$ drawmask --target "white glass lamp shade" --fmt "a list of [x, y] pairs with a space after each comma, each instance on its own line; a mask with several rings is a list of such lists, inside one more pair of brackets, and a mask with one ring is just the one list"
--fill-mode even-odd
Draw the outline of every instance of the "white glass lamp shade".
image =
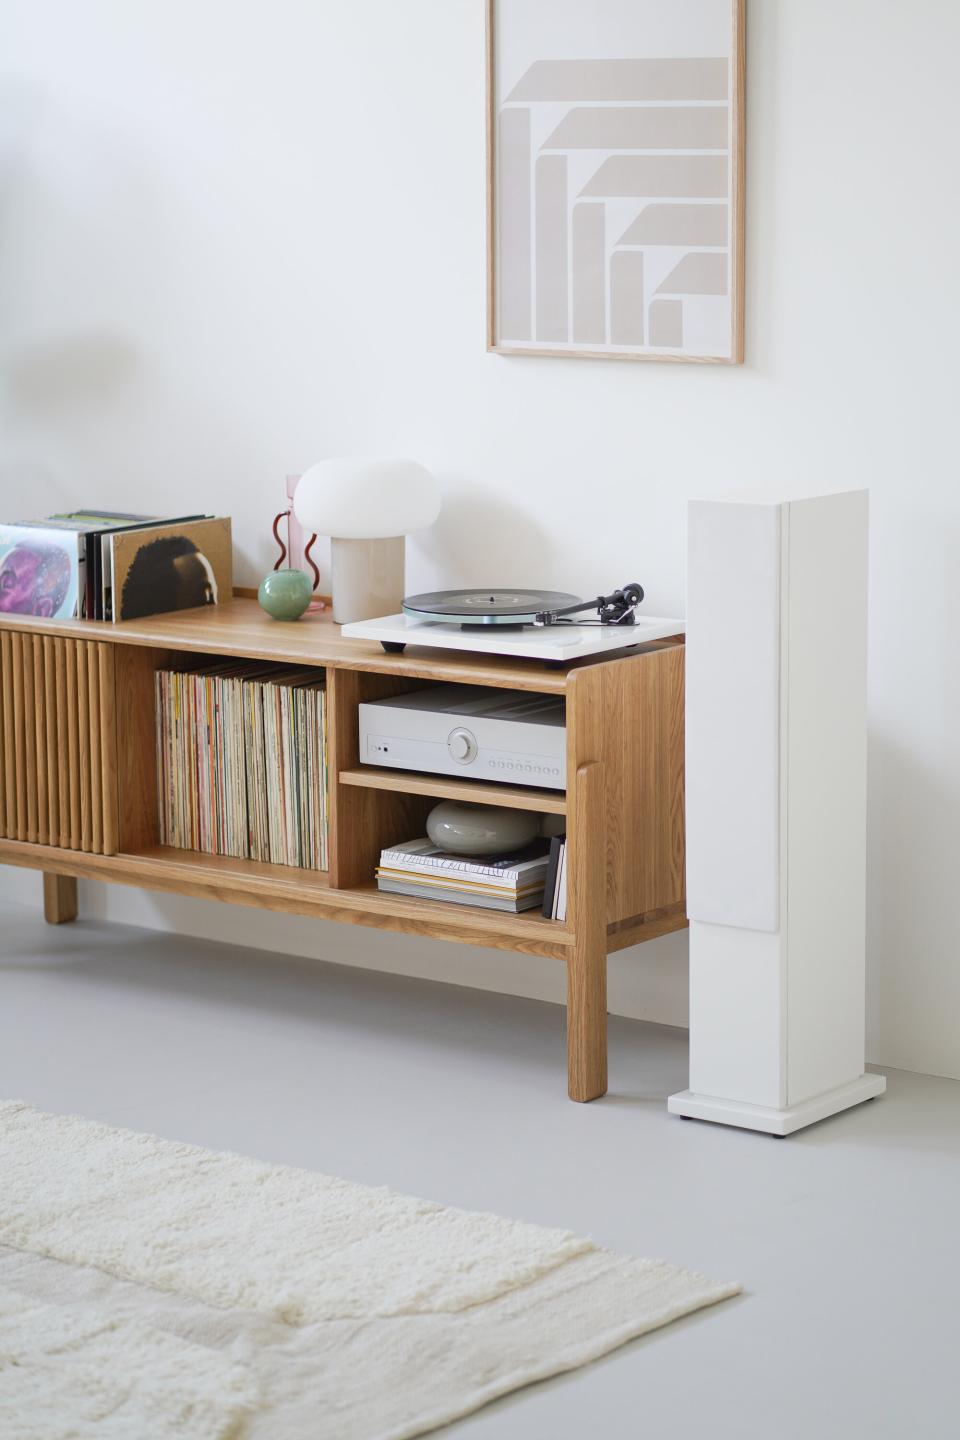
[[440, 513], [441, 489], [432, 474], [417, 462], [403, 458], [341, 457], [320, 461], [308, 469], [297, 484], [293, 503], [296, 516], [307, 532], [331, 536], [333, 620], [342, 623], [387, 615], [399, 610], [404, 591], [404, 535], [432, 524]]
[[439, 514], [441, 501], [440, 487], [434, 476], [418, 462], [401, 458], [342, 457], [323, 460], [310, 467], [297, 484], [294, 499], [294, 511], [307, 532], [348, 539], [376, 539], [404, 535], [432, 524]]

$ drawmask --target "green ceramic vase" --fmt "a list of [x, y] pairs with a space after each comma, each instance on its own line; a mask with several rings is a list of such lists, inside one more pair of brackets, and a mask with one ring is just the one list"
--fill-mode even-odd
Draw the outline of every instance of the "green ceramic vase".
[[258, 590], [258, 600], [261, 607], [276, 620], [289, 621], [297, 620], [307, 609], [312, 595], [311, 581], [305, 573], [295, 568], [270, 572], [262, 581]]

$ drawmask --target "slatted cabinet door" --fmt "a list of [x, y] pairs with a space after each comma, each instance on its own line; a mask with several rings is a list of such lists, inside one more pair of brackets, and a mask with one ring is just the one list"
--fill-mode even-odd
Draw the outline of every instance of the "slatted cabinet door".
[[117, 853], [116, 737], [116, 708], [113, 654], [110, 644], [56, 636], [31, 635], [4, 630], [0, 638], [0, 773], [0, 833], [4, 838], [104, 855]]

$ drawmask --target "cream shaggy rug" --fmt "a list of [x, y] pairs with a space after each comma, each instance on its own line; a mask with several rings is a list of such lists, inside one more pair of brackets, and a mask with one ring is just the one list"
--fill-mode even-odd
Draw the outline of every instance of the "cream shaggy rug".
[[619, 1257], [565, 1232], [454, 1209], [316, 1174], [43, 1113], [19, 1103], [0, 1103], [0, 1433], [8, 1440], [365, 1440], [403, 1440], [445, 1424], [522, 1385], [577, 1367], [658, 1326], [737, 1293], [738, 1289], [662, 1262]]

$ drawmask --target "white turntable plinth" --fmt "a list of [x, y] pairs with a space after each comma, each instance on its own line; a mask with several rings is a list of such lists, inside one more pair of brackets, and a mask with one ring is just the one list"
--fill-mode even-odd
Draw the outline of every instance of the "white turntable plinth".
[[414, 645], [487, 654], [510, 655], [547, 661], [567, 662], [591, 655], [635, 649], [647, 643], [684, 633], [686, 623], [680, 619], [637, 615], [635, 625], [564, 624], [536, 627], [530, 625], [515, 629], [499, 625], [490, 625], [463, 630], [457, 624], [417, 621], [400, 614], [350, 623], [341, 626], [344, 637], [370, 640], [391, 645]]

